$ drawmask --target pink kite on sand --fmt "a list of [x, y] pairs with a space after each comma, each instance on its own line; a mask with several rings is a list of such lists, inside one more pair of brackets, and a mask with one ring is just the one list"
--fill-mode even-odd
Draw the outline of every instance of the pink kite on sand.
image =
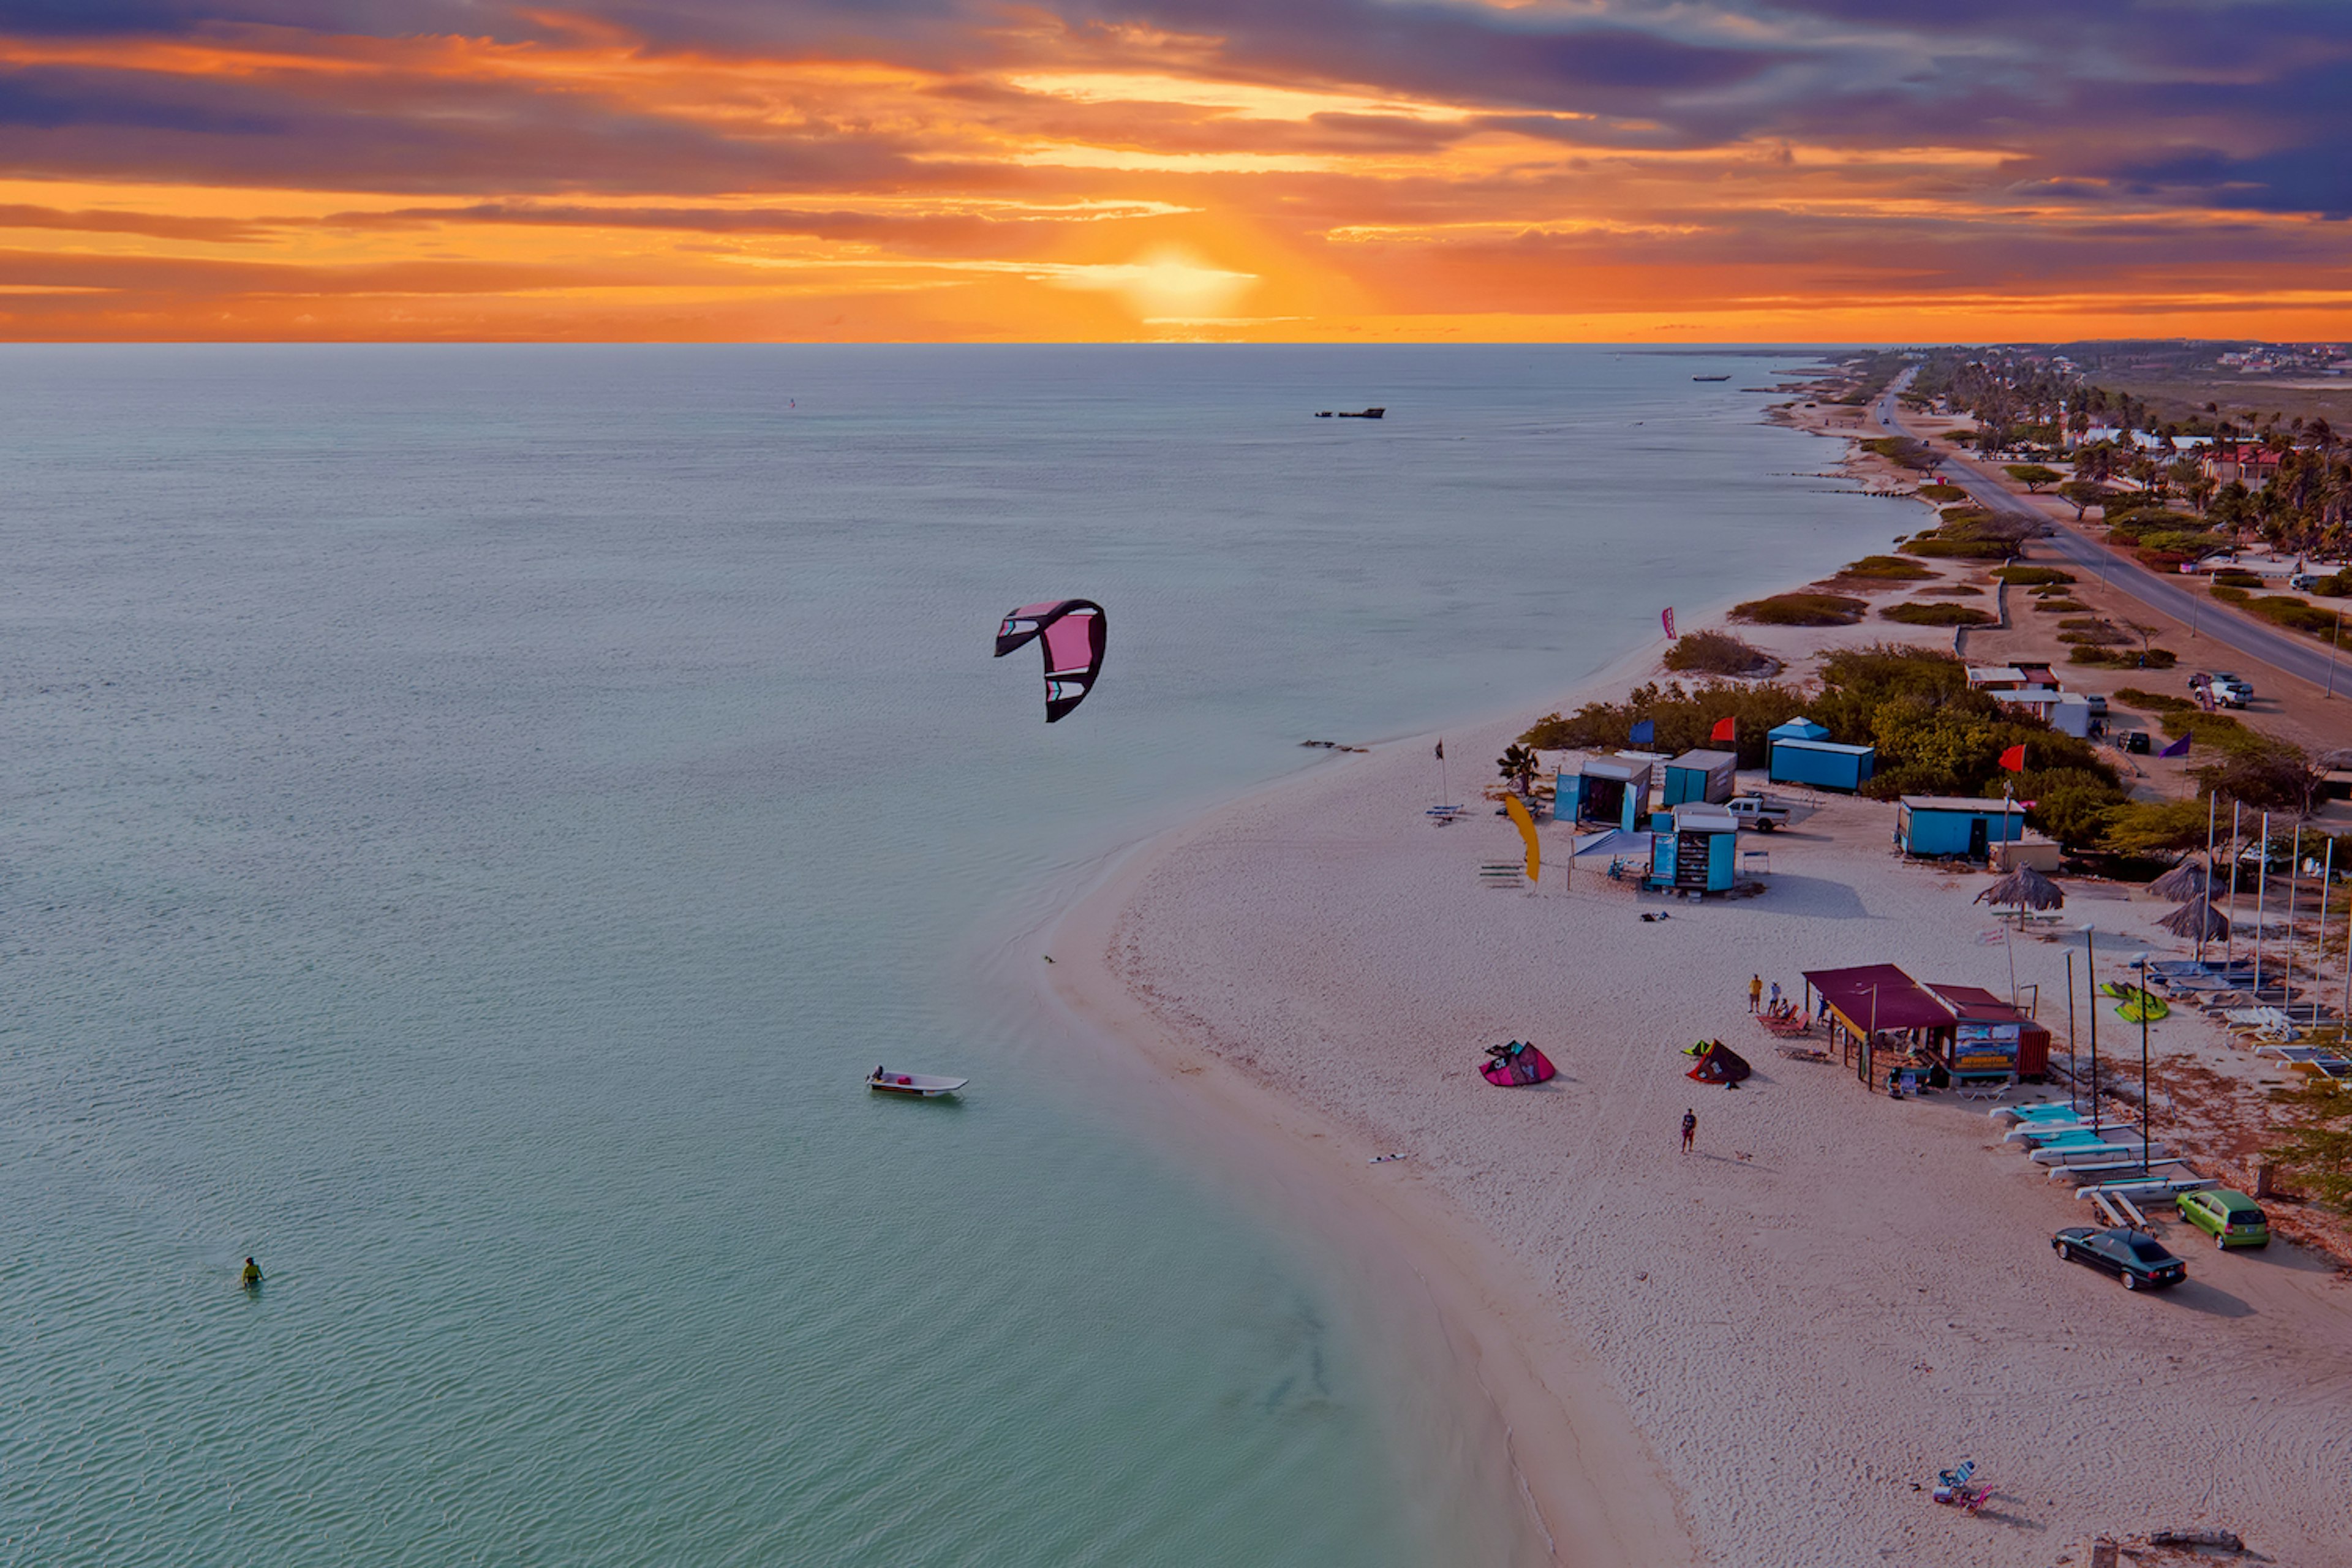
[[1548, 1080], [1555, 1075], [1556, 1068], [1544, 1055], [1530, 1044], [1513, 1040], [1507, 1045], [1488, 1047], [1489, 1059], [1479, 1069], [1487, 1081], [1499, 1087], [1525, 1086]]

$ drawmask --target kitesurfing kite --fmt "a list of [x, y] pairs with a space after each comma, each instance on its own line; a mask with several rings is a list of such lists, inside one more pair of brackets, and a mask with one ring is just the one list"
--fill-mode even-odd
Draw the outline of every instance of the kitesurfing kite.
[[1101, 605], [1080, 598], [1023, 606], [1008, 613], [999, 629], [994, 654], [1000, 658], [1040, 637], [1046, 692], [1046, 722], [1054, 723], [1079, 706], [1100, 671], [1106, 647], [1107, 618]]

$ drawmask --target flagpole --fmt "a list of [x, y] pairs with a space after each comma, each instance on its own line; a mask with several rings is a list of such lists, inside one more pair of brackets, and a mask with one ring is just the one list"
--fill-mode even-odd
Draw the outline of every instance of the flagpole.
[[2297, 879], [2300, 857], [2300, 823], [2294, 830], [2288, 888], [2288, 915], [2284, 958], [2284, 973], [2282, 984], [2291, 994], [2292, 986], [2292, 965], [2297, 909]]
[[2269, 811], [2263, 814], [2260, 858], [2258, 862], [2257, 920], [2256, 947], [2253, 976], [2256, 1005], [2259, 1005], [2259, 994], [2263, 983], [2263, 962], [2265, 931]]
[[2225, 963], [2234, 965], [2234, 932], [2236, 922], [2235, 900], [2237, 890], [2239, 858], [2238, 844], [2241, 837], [2242, 803], [2233, 800], [2232, 857], [2229, 880], [2229, 916], [2231, 930], [2225, 936]]
[[[2205, 885], [2200, 891], [2210, 910], [2212, 875], [2213, 841], [2217, 809], [2217, 797], [2209, 793], [2209, 824], [2205, 873]], [[2205, 923], [2200, 919], [2196, 949], [2196, 959], [2201, 964], [2204, 960], [2204, 949], [2206, 941]]]
[[1437, 742], [1435, 747], [1435, 755], [1441, 768], [1441, 798], [1438, 804], [1441, 807], [1450, 804], [1448, 797], [1450, 794], [1447, 779], [1442, 736]]

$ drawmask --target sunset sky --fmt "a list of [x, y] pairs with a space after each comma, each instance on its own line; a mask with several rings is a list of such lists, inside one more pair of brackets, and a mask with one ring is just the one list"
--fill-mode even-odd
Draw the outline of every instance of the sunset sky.
[[2161, 335], [2352, 336], [2352, 2], [2260, 0], [0, 0], [0, 336], [10, 339], [1311, 340], [1916, 341]]

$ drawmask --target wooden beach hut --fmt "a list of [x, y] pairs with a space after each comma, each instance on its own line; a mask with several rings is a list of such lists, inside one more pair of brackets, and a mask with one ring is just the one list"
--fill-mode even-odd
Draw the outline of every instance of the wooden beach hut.
[[1978, 987], [1934, 983], [1927, 987], [1953, 1014], [1950, 1027], [1927, 1031], [1928, 1052], [1956, 1080], [1980, 1080], [1994, 1078], [2039, 1080], [2047, 1076], [2051, 1032], [2000, 996]]
[[1959, 797], [1905, 796], [1899, 799], [1894, 840], [1903, 854], [1913, 857], [1988, 858], [1990, 846], [2021, 840], [2025, 834], [2024, 813], [2014, 802]]
[[1737, 756], [1734, 752], [1708, 750], [1692, 750], [1664, 763], [1663, 804], [1668, 809], [1688, 803], [1721, 804], [1729, 801], [1736, 792]]
[[1768, 732], [1768, 777], [1771, 782], [1807, 784], [1814, 787], [1853, 793], [1874, 775], [1875, 756], [1874, 747], [1844, 745], [1831, 742], [1825, 728], [1800, 716], [1776, 727]]
[[1701, 893], [1727, 891], [1735, 885], [1738, 819], [1722, 805], [1693, 801], [1675, 805], [1654, 817], [1649, 886], [1654, 889]]

